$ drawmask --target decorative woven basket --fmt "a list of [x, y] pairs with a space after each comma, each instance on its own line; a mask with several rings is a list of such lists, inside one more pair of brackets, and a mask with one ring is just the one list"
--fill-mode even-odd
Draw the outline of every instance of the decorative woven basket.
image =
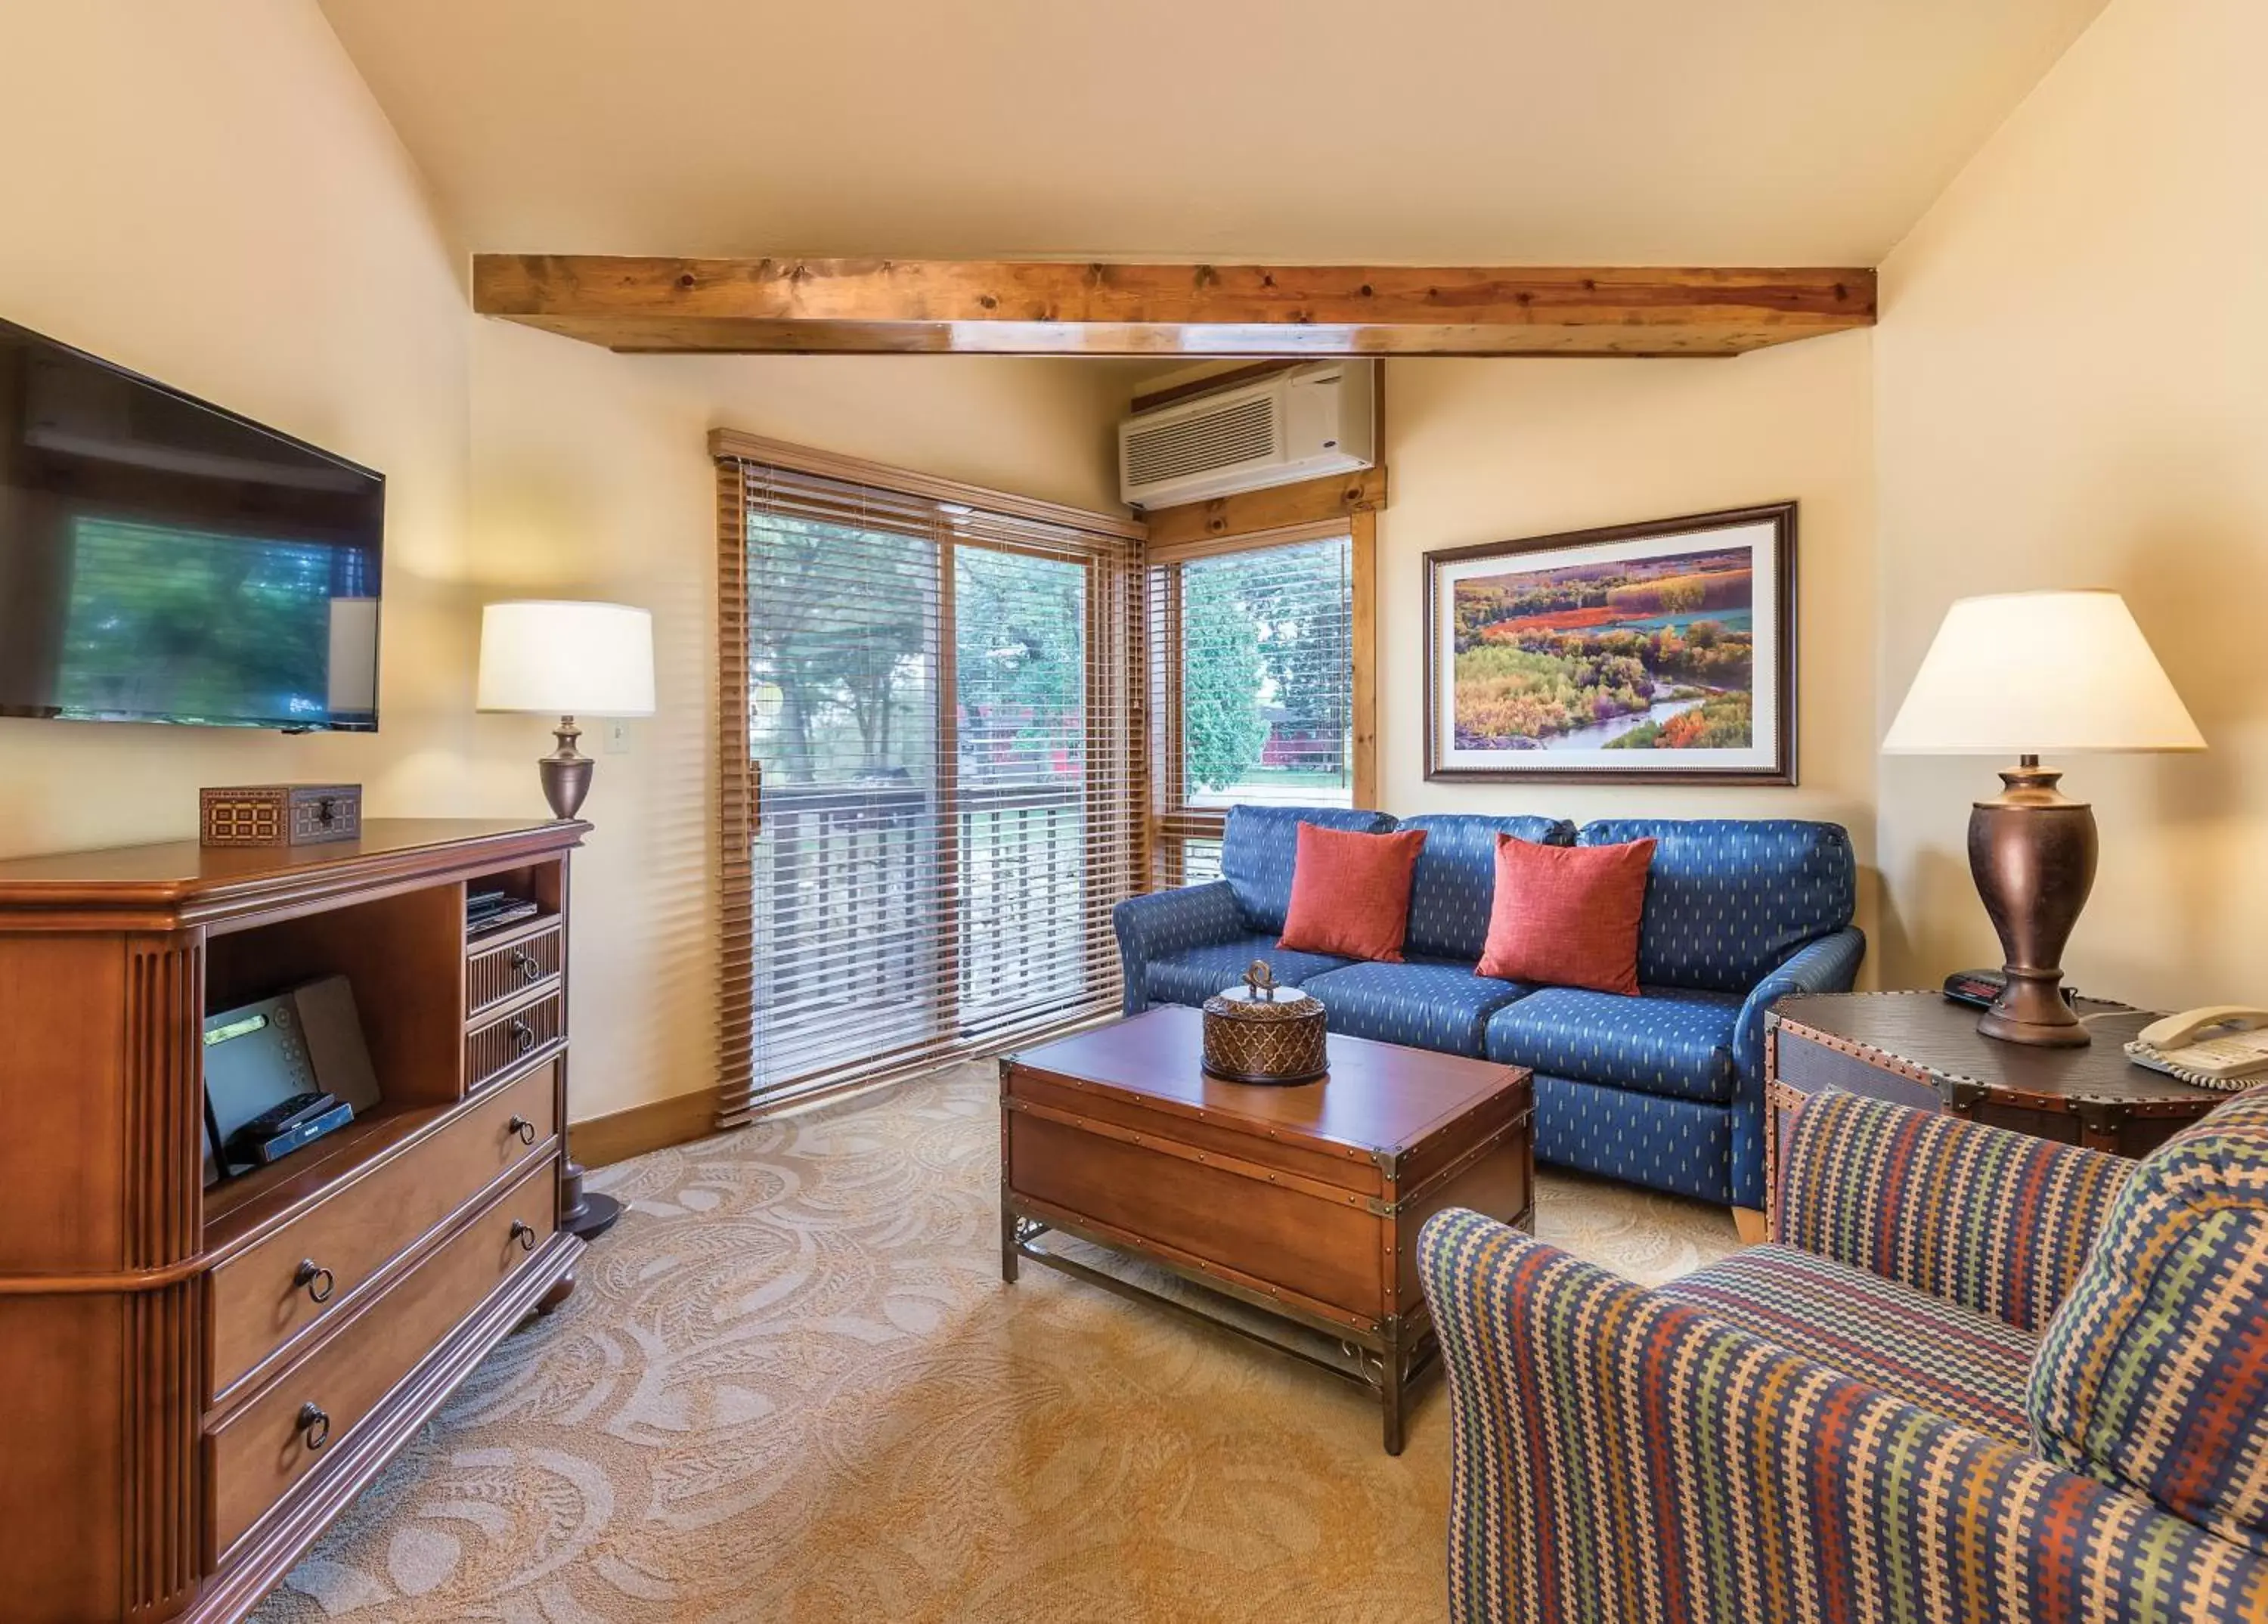
[[1267, 961], [1255, 960], [1240, 985], [1224, 990], [1204, 1005], [1204, 1067], [1210, 1074], [1238, 1082], [1283, 1085], [1309, 1082], [1324, 1076], [1328, 1069], [1324, 1005], [1312, 994], [1297, 988], [1278, 988]]

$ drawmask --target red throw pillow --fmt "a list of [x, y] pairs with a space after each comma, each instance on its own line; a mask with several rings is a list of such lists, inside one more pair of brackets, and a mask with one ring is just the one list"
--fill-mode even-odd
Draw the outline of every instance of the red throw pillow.
[[1297, 825], [1294, 873], [1285, 923], [1278, 945], [1281, 949], [1334, 955], [1388, 963], [1401, 963], [1415, 864], [1425, 840], [1423, 830], [1380, 834], [1332, 830], [1302, 822]]
[[1601, 846], [1564, 847], [1543, 845], [1501, 834], [1497, 837], [1495, 884], [1489, 931], [1476, 973], [1484, 977], [1638, 995], [1637, 959], [1641, 917], [1654, 839]]

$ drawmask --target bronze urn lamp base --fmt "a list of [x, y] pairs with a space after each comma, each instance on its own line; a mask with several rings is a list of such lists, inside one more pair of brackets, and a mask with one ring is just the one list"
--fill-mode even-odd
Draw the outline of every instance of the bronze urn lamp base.
[[2001, 771], [2003, 794], [1975, 803], [1967, 836], [1972, 876], [2002, 946], [2007, 984], [1999, 997], [1977, 1022], [1980, 1032], [2004, 1041], [2053, 1047], [2085, 1047], [2091, 1037], [2063, 995], [2060, 959], [2092, 888], [2098, 859], [2097, 830], [2090, 805], [2066, 798], [2058, 787], [2061, 772], [2041, 768], [2037, 756], [2023, 755], [2017, 768]]

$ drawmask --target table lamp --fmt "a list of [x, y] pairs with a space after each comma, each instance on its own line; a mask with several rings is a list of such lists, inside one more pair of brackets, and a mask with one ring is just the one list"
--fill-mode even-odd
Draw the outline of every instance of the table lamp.
[[2000, 771], [2003, 794], [1975, 803], [1967, 836], [1971, 874], [2002, 945], [2007, 985], [1977, 1023], [1980, 1032], [2004, 1041], [2050, 1046], [2082, 1046], [2090, 1039], [2062, 994], [2060, 957], [2092, 886], [2099, 849], [2092, 808], [2059, 793], [2060, 771], [2040, 766], [2043, 753], [2198, 751], [2205, 742], [2120, 595], [2108, 590], [2032, 592], [1966, 598], [1952, 603], [1883, 742], [1886, 754], [2017, 754], [2018, 765]]
[[556, 752], [538, 762], [545, 797], [556, 818], [573, 818], [587, 794], [595, 763], [578, 751], [578, 716], [641, 716], [652, 714], [654, 701], [652, 619], [646, 609], [604, 602], [519, 600], [489, 604], [483, 609], [476, 706], [482, 712], [558, 714]]

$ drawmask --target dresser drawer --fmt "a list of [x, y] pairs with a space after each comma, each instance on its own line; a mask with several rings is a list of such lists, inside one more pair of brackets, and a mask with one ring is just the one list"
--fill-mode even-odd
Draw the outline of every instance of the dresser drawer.
[[279, 1376], [209, 1434], [207, 1458], [214, 1554], [220, 1557], [355, 1428], [423, 1360], [550, 1238], [556, 1226], [557, 1175], [555, 1161], [547, 1157], [482, 1209], [468, 1225]]
[[543, 928], [471, 953], [467, 959], [466, 1010], [469, 1018], [502, 1006], [530, 987], [557, 978], [563, 967], [563, 933], [556, 920]]
[[407, 1145], [264, 1240], [216, 1266], [211, 1273], [213, 1342], [210, 1394], [223, 1394], [305, 1329], [342, 1308], [358, 1289], [397, 1255], [509, 1170], [539, 1156], [557, 1129], [556, 1066], [545, 1065], [475, 1103], [438, 1131]]
[[475, 1089], [530, 1055], [556, 1043], [564, 1032], [564, 999], [556, 991], [518, 1006], [469, 1031], [466, 1039], [466, 1074], [468, 1089]]

